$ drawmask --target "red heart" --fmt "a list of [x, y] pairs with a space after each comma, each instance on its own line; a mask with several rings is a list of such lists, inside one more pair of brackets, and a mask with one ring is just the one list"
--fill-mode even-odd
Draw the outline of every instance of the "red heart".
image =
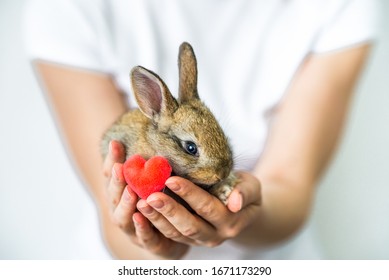
[[155, 156], [151, 158], [147, 161], [139, 155], [133, 155], [127, 159], [123, 166], [123, 174], [126, 181], [128, 185], [137, 195], [143, 199], [146, 199], [150, 194], [155, 192], [160, 191], [165, 187], [165, 182], [171, 176], [172, 169], [167, 159], [161, 156]]

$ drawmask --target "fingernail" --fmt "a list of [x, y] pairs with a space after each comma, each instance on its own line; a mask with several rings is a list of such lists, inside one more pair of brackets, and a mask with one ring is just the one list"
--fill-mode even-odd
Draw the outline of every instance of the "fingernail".
[[143, 226], [141, 220], [137, 220], [140, 218], [139, 217], [135, 217], [135, 215], [133, 215], [132, 221], [133, 219], [134, 227], [137, 228], [135, 229], [139, 231], [143, 230]]
[[114, 167], [112, 169], [112, 177], [117, 181], [119, 181], [119, 178], [117, 173]]
[[123, 195], [125, 202], [130, 203], [132, 202], [132, 198], [130, 194], [127, 189], [126, 187], [123, 194]]
[[180, 185], [178, 184], [173, 180], [166, 179], [168, 180], [165, 183], [166, 186], [171, 190], [175, 192], [179, 191], [180, 189]]
[[112, 139], [109, 143], [109, 151], [108, 149], [109, 154], [113, 154], [112, 153], [113, 146], [112, 148], [113, 144], [113, 142]]
[[148, 206], [143, 206], [145, 207], [140, 207], [139, 210], [143, 213], [147, 215], [147, 214], [151, 214], [153, 210], [152, 208]]
[[238, 198], [237, 196], [236, 203], [237, 209], [241, 210], [242, 208], [243, 202], [243, 198], [241, 193], [239, 193]]
[[139, 224], [133, 215], [132, 219], [135, 226], [138, 227], [139, 225]]
[[158, 199], [149, 201], [148, 202], [152, 207], [157, 209], [161, 209], [164, 205], [163, 201], [162, 201]]
[[115, 148], [116, 143], [115, 145], [115, 140], [112, 140], [109, 145], [109, 153], [112, 159], [116, 161], [116, 160], [118, 153], [118, 149], [117, 145]]

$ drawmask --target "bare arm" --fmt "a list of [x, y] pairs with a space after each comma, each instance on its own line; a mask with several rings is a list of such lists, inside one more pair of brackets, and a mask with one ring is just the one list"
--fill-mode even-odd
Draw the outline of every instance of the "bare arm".
[[[314, 187], [325, 170], [329, 161], [333, 155], [342, 133], [342, 129], [345, 123], [354, 87], [358, 79], [369, 51], [369, 46], [365, 45], [336, 52], [312, 56], [308, 58], [296, 76], [287, 94], [277, 109], [268, 140], [264, 153], [253, 174], [261, 181], [263, 203], [259, 217], [254, 224], [265, 243], [279, 240], [289, 236], [299, 228], [309, 214], [313, 198]], [[251, 236], [257, 240], [258, 236]]]
[[116, 257], [139, 259], [152, 256], [139, 248], [133, 245], [123, 231], [112, 222], [106, 196], [107, 179], [102, 173], [103, 160], [100, 154], [100, 139], [105, 131], [127, 108], [125, 98], [118, 90], [109, 76], [104, 74], [40, 61], [35, 61], [34, 65], [47, 95], [47, 99], [55, 118], [65, 145], [81, 178], [88, 188], [99, 210], [100, 214], [102, 229], [108, 246]]

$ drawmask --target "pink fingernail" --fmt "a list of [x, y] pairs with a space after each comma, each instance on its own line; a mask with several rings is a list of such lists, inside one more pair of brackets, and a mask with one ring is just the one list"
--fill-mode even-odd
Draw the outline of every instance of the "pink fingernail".
[[148, 202], [153, 208], [160, 209], [164, 206], [164, 202], [158, 199], [149, 201]]
[[180, 190], [180, 185], [176, 183], [176, 181], [175, 180], [171, 180], [169, 177], [165, 183], [168, 188], [173, 191], [176, 192]]
[[110, 141], [109, 144], [109, 151], [108, 149], [109, 154], [111, 154], [113, 149], [112, 144], [113, 146], [113, 141]]
[[147, 215], [152, 213], [153, 211], [154, 210], [150, 207], [148, 206], [144, 206], [146, 207], [142, 207], [138, 209], [143, 213]]
[[136, 227], [139, 227], [139, 224], [135, 217], [133, 215], [133, 222]]
[[242, 209], [243, 202], [243, 198], [241, 193], [240, 192], [238, 197], [237, 204], [238, 207], [236, 208], [240, 210]]
[[123, 196], [125, 201], [129, 203], [132, 202], [132, 199], [130, 194], [127, 189], [126, 187], [123, 194]]
[[118, 175], [114, 167], [112, 169], [112, 176], [117, 182], [119, 180]]

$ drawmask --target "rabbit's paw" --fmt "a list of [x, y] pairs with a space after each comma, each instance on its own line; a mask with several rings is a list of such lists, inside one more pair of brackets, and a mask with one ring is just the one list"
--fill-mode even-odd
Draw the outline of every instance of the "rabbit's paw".
[[232, 173], [230, 173], [230, 174], [226, 179], [219, 183], [215, 185], [210, 189], [210, 193], [217, 197], [219, 200], [223, 202], [223, 204], [227, 205], [229, 195], [230, 195], [235, 186], [238, 182], [238, 178]]

